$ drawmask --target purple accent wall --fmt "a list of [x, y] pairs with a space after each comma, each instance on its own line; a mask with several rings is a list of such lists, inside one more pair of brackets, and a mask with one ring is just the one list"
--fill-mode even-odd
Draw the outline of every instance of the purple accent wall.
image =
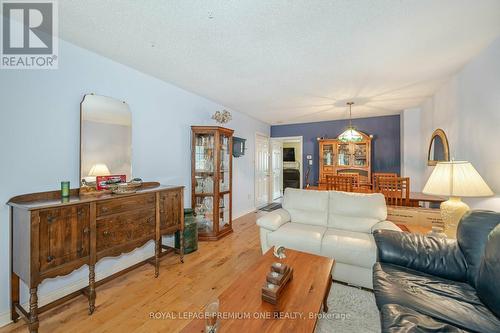
[[[394, 115], [392, 116], [387, 116], [353, 119], [353, 125], [359, 130], [369, 135], [373, 135], [372, 144], [372, 172], [395, 172], [400, 174], [401, 166], [400, 123], [400, 115]], [[337, 120], [331, 121], [271, 126], [271, 137], [303, 136], [303, 155], [304, 187], [306, 183], [307, 160], [306, 155], [313, 155], [313, 164], [310, 175], [310, 184], [316, 184], [319, 176], [319, 146], [316, 138], [320, 137], [335, 138], [344, 131], [348, 124], [348, 120]]]

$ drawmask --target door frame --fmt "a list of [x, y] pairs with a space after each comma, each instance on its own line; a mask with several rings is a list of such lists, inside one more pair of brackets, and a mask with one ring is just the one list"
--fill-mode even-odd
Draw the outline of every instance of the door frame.
[[268, 164], [269, 166], [267, 174], [268, 180], [268, 189], [267, 187], [268, 196], [267, 194], [268, 199], [266, 204], [262, 205], [257, 205], [257, 192], [256, 194], [257, 186], [256, 187], [257, 182], [257, 137], [263, 138], [268, 141], [268, 146], [270, 149], [270, 136], [271, 135], [256, 131], [254, 137], [254, 165], [254, 205], [257, 210], [272, 202], [271, 196], [270, 171], [271, 173], [270, 156], [270, 152], [268, 155]]
[[299, 164], [300, 180], [300, 189], [303, 189], [303, 176], [304, 178], [303, 169], [303, 164], [304, 159], [303, 150], [303, 136], [287, 136], [285, 137], [272, 137], [271, 140], [278, 140], [282, 141], [293, 140], [299, 140], [300, 144], [300, 154], [302, 159]]
[[[270, 186], [270, 196], [271, 194], [270, 200], [271, 202], [275, 200], [273, 196], [274, 192], [274, 183], [273, 172], [274, 168], [273, 161], [273, 142], [280, 142], [281, 144], [281, 148], [283, 148], [282, 146], [283, 142], [282, 142], [281, 138], [271, 137], [270, 140], [270, 149], [271, 147], [270, 154], [270, 181], [271, 179]], [[282, 189], [283, 185], [283, 161], [281, 161], [281, 165], [280, 184], [280, 188], [281, 198], [284, 194]], [[281, 160], [283, 157], [283, 153], [281, 150]]]

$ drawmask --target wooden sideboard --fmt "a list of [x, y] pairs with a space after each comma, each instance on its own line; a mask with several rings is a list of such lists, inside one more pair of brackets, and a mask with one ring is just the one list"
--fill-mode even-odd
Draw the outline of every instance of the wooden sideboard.
[[[97, 197], [80, 197], [78, 189], [71, 190], [70, 199], [61, 200], [60, 191], [56, 191], [28, 194], [15, 197], [8, 202], [11, 208], [11, 319], [16, 322], [20, 315], [26, 318], [31, 332], [38, 332], [38, 313], [45, 311], [83, 292], [89, 299], [89, 315], [95, 311], [96, 287], [101, 281], [95, 282], [95, 265], [101, 258], [115, 256], [131, 251], [151, 240], [155, 241], [155, 255], [146, 261], [154, 265], [156, 278], [159, 273], [159, 258], [174, 249], [162, 243], [162, 236], [172, 234], [180, 230], [180, 259], [183, 263], [183, 230], [184, 226], [183, 205], [183, 186], [162, 186], [157, 183], [146, 183], [136, 193], [124, 195], [105, 194]], [[89, 281], [87, 287], [39, 309], [37, 292], [38, 286], [43, 280], [71, 273], [83, 265], [89, 265]], [[25, 310], [20, 304], [19, 284], [21, 279], [30, 288], [29, 311]], [[145, 262], [143, 262], [124, 270], [127, 271]], [[107, 281], [122, 272], [105, 279]]]

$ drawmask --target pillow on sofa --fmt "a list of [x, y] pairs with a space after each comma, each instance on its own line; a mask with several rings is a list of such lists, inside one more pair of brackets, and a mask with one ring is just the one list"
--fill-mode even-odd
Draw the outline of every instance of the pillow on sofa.
[[290, 215], [292, 223], [301, 223], [305, 224], [326, 226], [328, 217], [328, 199], [329, 195], [327, 191], [302, 190], [298, 189], [287, 188], [284, 195], [282, 207], [287, 210]]
[[333, 228], [359, 232], [370, 233], [373, 226], [378, 222], [386, 220], [387, 216], [387, 210], [385, 198], [381, 193], [369, 194], [333, 191], [329, 191], [329, 207], [328, 226]]

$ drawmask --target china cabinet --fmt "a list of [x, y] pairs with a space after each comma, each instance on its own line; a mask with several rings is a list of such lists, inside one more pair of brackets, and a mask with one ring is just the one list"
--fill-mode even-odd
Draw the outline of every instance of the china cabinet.
[[232, 140], [233, 130], [216, 126], [192, 126], [192, 206], [195, 211], [199, 240], [217, 240], [232, 232]]
[[354, 173], [359, 174], [360, 182], [370, 182], [371, 178], [371, 137], [361, 132], [363, 138], [360, 142], [343, 142], [337, 139], [325, 139], [319, 140], [319, 183], [326, 182], [326, 175], [336, 175], [344, 173]]

